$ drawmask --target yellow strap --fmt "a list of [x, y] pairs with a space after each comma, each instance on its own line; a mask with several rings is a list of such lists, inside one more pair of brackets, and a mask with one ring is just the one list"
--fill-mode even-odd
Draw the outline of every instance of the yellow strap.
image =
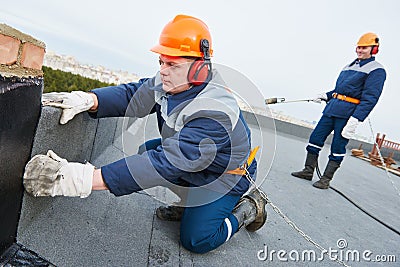
[[224, 172], [227, 174], [240, 175], [245, 175], [246, 171], [244, 169], [238, 168], [237, 169], [226, 171], [228, 172]]
[[253, 161], [255, 157], [257, 152], [258, 152], [259, 148], [259, 146], [257, 146], [252, 150], [251, 150], [250, 154], [247, 160], [247, 166], [250, 166]]
[[224, 173], [230, 174], [239, 175], [245, 175], [247, 167], [251, 165], [255, 158], [256, 154], [259, 149], [259, 146], [256, 146], [255, 148], [251, 150], [249, 156], [245, 165], [245, 166], [240, 167], [233, 170], [230, 170]]

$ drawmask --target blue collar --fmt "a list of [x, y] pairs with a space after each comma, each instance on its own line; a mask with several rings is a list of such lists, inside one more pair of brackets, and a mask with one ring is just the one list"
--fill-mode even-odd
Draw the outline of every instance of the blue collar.
[[167, 115], [168, 115], [179, 105], [193, 99], [205, 88], [208, 83], [206, 82], [201, 85], [197, 86], [193, 86], [187, 90], [177, 94], [166, 94], [167, 100], [168, 98]]
[[360, 66], [361, 67], [370, 62], [375, 60], [375, 57], [373, 56], [367, 59], [359, 60], [360, 59], [356, 59], [348, 66], [351, 66], [355, 64], [356, 63], [358, 63]]

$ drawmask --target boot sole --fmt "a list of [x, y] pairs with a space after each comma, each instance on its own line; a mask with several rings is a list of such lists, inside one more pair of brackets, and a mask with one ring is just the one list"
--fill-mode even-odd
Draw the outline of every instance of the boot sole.
[[[267, 213], [264, 209], [264, 213], [263, 216], [259, 222], [255, 221], [250, 224], [246, 226], [246, 229], [251, 232], [254, 232], [260, 229], [265, 223], [267, 219]], [[257, 218], [255, 219], [257, 220]]]
[[306, 180], [311, 181], [313, 177], [312, 176], [310, 177], [306, 176], [298, 175], [295, 173], [291, 173], [291, 175], [297, 178], [303, 179]]
[[320, 189], [329, 189], [329, 186], [324, 186], [314, 185], [313, 183], [313, 187]]

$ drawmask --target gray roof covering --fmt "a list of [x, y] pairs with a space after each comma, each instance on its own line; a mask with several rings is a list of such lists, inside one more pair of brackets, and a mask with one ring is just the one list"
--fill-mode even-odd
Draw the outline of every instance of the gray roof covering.
[[[242, 229], [229, 241], [214, 251], [203, 255], [191, 253], [181, 246], [179, 240], [179, 223], [159, 221], [155, 215], [155, 209], [163, 203], [143, 192], [117, 198], [105, 191], [95, 192], [86, 199], [60, 197], [50, 198], [34, 198], [25, 194], [18, 232], [18, 241], [58, 266], [340, 266], [326, 255], [323, 261], [301, 260], [301, 255], [309, 251], [314, 251], [320, 256], [319, 250], [288, 224], [268, 205], [268, 220], [265, 226], [257, 232], [250, 233]], [[280, 125], [275, 140], [263, 145], [264, 153], [276, 153], [267, 177], [261, 186], [273, 203], [313, 240], [326, 249], [338, 250], [337, 257], [341, 255], [346, 264], [352, 266], [399, 266], [400, 236], [362, 211], [334, 190], [319, 190], [312, 187], [310, 182], [292, 177], [290, 173], [303, 167], [306, 142], [304, 129], [289, 130], [293, 125]], [[124, 121], [120, 119], [92, 119], [86, 114], [80, 115], [65, 126], [58, 125], [59, 109], [45, 107], [43, 111], [35, 140], [33, 154], [44, 153], [49, 149], [70, 160], [82, 162], [86, 160], [98, 166], [111, 162], [124, 156], [122, 148]], [[367, 162], [348, 156], [335, 176], [332, 185], [369, 213], [396, 230], [400, 232], [400, 196], [383, 170], [372, 166]], [[369, 250], [371, 259], [378, 255], [395, 255], [397, 263], [386, 263], [368, 262], [362, 258], [364, 252]], [[251, 127], [254, 133], [268, 135], [274, 132], [271, 128], [257, 126], [252, 122]], [[329, 150], [328, 146], [323, 149], [320, 159], [320, 166], [325, 167]], [[132, 141], [132, 150], [140, 144], [143, 132], [139, 131], [133, 134], [137, 138]], [[346, 261], [346, 253], [360, 253], [360, 259]], [[391, 180], [400, 188], [399, 177], [390, 173]], [[147, 138], [157, 136], [156, 128], [146, 127], [153, 130]], [[265, 257], [265, 248], [274, 258], [258, 259]], [[337, 240], [347, 244], [343, 249], [339, 249]], [[260, 161], [260, 166], [267, 169], [268, 165]], [[278, 253], [282, 249], [280, 256], [288, 260], [279, 259]], [[154, 117], [149, 117], [149, 123], [154, 122]], [[298, 133], [299, 137], [284, 132]], [[161, 194], [165, 189], [159, 188], [157, 192]], [[297, 251], [300, 260], [294, 260]], [[252, 141], [259, 142], [257, 135]]]

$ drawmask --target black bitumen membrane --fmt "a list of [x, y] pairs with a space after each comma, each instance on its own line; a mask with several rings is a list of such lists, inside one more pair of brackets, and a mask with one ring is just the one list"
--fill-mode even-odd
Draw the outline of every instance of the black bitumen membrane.
[[[268, 174], [261, 187], [274, 205], [267, 205], [268, 221], [259, 231], [252, 233], [242, 229], [227, 242], [215, 250], [202, 255], [189, 252], [179, 242], [179, 222], [160, 221], [155, 215], [155, 209], [162, 203], [145, 192], [115, 198], [110, 192], [94, 192], [86, 199], [61, 197], [49, 198], [34, 198], [25, 194], [18, 231], [18, 242], [31, 249], [57, 266], [328, 266], [341, 266], [338, 262], [329, 259], [329, 253], [349, 266], [399, 266], [400, 230], [400, 194], [391, 183], [400, 188], [399, 177], [371, 165], [367, 162], [348, 155], [335, 175], [332, 185], [337, 191], [316, 189], [311, 184], [317, 180], [316, 174], [312, 182], [292, 177], [289, 173], [302, 169], [305, 158], [306, 139], [278, 132], [275, 143], [263, 144], [263, 153], [274, 153], [272, 165], [259, 161], [260, 171]], [[101, 153], [90, 159], [97, 167], [123, 157], [119, 144], [121, 137], [113, 133], [114, 142], [110, 146], [96, 142], [94, 150], [102, 146]], [[321, 151], [319, 163], [322, 173], [329, 153], [329, 145]], [[106, 132], [100, 131], [102, 125], [110, 128], [107, 121], [100, 121], [97, 127], [97, 135], [106, 140]], [[250, 125], [254, 133], [270, 135], [272, 130], [263, 128], [259, 131], [255, 125]], [[320, 251], [312, 242], [327, 250], [322, 260]], [[153, 191], [159, 196], [166, 193], [165, 189], [157, 188]], [[257, 144], [261, 142], [256, 136], [252, 141]], [[387, 261], [377, 263], [378, 258]]]
[[41, 105], [40, 101], [43, 85], [43, 78], [30, 78], [4, 77], [1, 73], [0, 78], [0, 184], [0, 267], [5, 262], [2, 253], [15, 243], [17, 232], [17, 227], [21, 210], [23, 195], [22, 176], [26, 162], [30, 159], [32, 143], [33, 143], [35, 130], [40, 117], [40, 109]]
[[43, 258], [35, 252], [29, 249], [18, 243], [14, 243], [1, 255], [0, 260], [0, 266], [9, 267], [19, 266], [42, 267], [50, 267], [55, 266]]

